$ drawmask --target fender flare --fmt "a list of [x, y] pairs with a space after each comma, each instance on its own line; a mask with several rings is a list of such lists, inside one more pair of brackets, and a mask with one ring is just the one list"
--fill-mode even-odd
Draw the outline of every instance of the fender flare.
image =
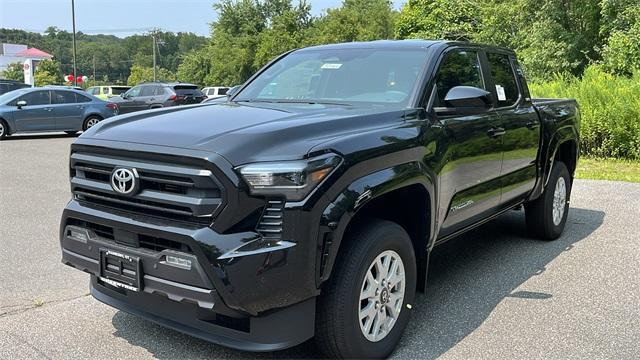
[[430, 211], [436, 208], [435, 199], [435, 176], [431, 173], [418, 161], [396, 165], [371, 173], [356, 179], [340, 192], [336, 198], [324, 209], [321, 219], [318, 236], [318, 255], [316, 263], [316, 283], [318, 287], [329, 278], [338, 255], [341, 243], [347, 228], [358, 211], [373, 200], [391, 192], [416, 185], [422, 186], [429, 196], [429, 237], [426, 241], [425, 257], [433, 245], [436, 231], [435, 211]]

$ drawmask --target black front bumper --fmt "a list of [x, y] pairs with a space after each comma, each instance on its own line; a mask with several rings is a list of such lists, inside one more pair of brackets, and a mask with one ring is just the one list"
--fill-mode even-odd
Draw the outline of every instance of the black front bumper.
[[[127, 312], [138, 315], [160, 324], [202, 339], [233, 348], [252, 351], [269, 351], [287, 348], [302, 343], [313, 336], [315, 315], [315, 294], [309, 292], [297, 278], [307, 276], [296, 270], [304, 259], [298, 247], [262, 252], [249, 256], [216, 260], [224, 253], [242, 244], [255, 234], [245, 233], [224, 235], [218, 234], [210, 228], [182, 226], [133, 216], [84, 205], [72, 199], [63, 213], [60, 236], [63, 263], [91, 274], [91, 294], [100, 301]], [[101, 254], [108, 249], [140, 259], [140, 288], [136, 291], [110, 285], [103, 276], [104, 261], [100, 262]], [[144, 236], [145, 241], [158, 238], [158, 244], [182, 244], [182, 249], [174, 249], [133, 246]], [[167, 263], [167, 254], [191, 261], [190, 269], [181, 269]], [[91, 228], [86, 239], [79, 240], [70, 234], [69, 228]], [[259, 308], [256, 304], [262, 306], [264, 310], [251, 311]]]

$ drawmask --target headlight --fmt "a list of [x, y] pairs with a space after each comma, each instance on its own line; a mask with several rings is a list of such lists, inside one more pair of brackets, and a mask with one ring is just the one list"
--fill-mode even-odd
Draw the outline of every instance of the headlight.
[[336, 168], [341, 161], [340, 156], [333, 154], [327, 154], [307, 160], [257, 163], [240, 166], [238, 169], [244, 179], [249, 186], [251, 194], [258, 195], [283, 195], [289, 200], [295, 201], [302, 200]]

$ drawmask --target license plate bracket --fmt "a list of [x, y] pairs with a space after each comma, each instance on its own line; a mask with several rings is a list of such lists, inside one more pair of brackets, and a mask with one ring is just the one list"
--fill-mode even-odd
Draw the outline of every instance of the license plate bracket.
[[130, 255], [118, 250], [106, 249], [100, 249], [100, 280], [112, 286], [138, 292], [142, 284], [142, 270], [139, 257]]

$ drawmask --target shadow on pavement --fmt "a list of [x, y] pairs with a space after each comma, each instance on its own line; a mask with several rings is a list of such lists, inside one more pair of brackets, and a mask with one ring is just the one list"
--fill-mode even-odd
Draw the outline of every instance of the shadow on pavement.
[[[523, 211], [514, 211], [465, 234], [435, 249], [431, 257], [427, 293], [418, 297], [414, 305], [412, 319], [394, 355], [400, 357], [432, 359], [441, 355], [454, 346], [481, 325], [497, 305], [506, 297], [513, 297], [539, 301], [551, 298], [554, 294], [513, 290], [529, 279], [544, 272], [547, 265], [564, 252], [570, 251], [576, 243], [586, 238], [602, 224], [605, 214], [600, 211], [571, 208], [564, 235], [556, 241], [548, 242], [526, 238]], [[294, 348], [274, 353], [251, 353], [236, 351], [202, 341], [162, 327], [120, 311], [114, 315], [112, 322], [116, 330], [115, 335], [124, 339], [133, 345], [143, 347], [158, 358], [314, 358], [320, 356], [312, 341], [307, 342]]]

